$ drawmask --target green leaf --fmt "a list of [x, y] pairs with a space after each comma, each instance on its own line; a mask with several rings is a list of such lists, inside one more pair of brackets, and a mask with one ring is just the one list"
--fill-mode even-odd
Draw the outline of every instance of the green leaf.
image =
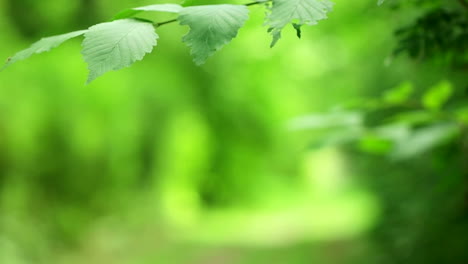
[[12, 57], [8, 59], [7, 63], [4, 66], [0, 71], [4, 70], [6, 68], [12, 64], [18, 61], [23, 60], [28, 58], [34, 54], [38, 54], [40, 53], [47, 52], [56, 47], [57, 47], [66, 41], [73, 38], [84, 34], [88, 30], [83, 30], [50, 37], [44, 38], [33, 44], [29, 48], [24, 50], [17, 53]]
[[408, 159], [424, 153], [436, 147], [448, 142], [456, 136], [458, 135], [459, 131], [457, 124], [449, 123], [439, 123], [426, 127], [417, 129], [405, 138], [401, 138], [396, 144], [395, 148], [391, 154], [391, 157], [397, 160]]
[[327, 18], [327, 13], [331, 11], [333, 6], [332, 2], [328, 0], [273, 0], [273, 6], [270, 14], [267, 19], [267, 25], [270, 27], [269, 32], [271, 32], [273, 36], [271, 47], [273, 47], [281, 37], [281, 33], [284, 27], [294, 22], [296, 29], [303, 25], [316, 25], [318, 21]]
[[222, 5], [213, 5], [186, 7], [180, 13], [179, 20], [181, 25], [188, 25], [190, 29], [189, 33], [183, 37], [183, 41], [191, 48], [191, 53], [197, 65], [201, 65], [206, 61], [208, 57], [212, 55], [237, 36], [239, 30], [245, 23], [248, 18], [249, 11], [245, 5], [230, 5], [224, 4]]
[[398, 86], [385, 92], [383, 98], [384, 102], [391, 104], [401, 104], [407, 101], [410, 97], [414, 91], [414, 88], [411, 82], [404, 82]]
[[377, 154], [389, 154], [394, 149], [398, 142], [406, 139], [410, 136], [411, 132], [410, 126], [405, 124], [388, 124], [371, 129], [367, 135], [361, 138], [361, 140], [358, 145], [361, 150], [368, 153]]
[[109, 71], [122, 69], [129, 66], [135, 62], [142, 59], [146, 53], [150, 53], [157, 42], [158, 36], [155, 32], [153, 24], [133, 19], [125, 19], [99, 24], [91, 27], [85, 35], [85, 39], [83, 43], [83, 49], [82, 53], [90, 71], [88, 81], [89, 83], [98, 77]]
[[440, 109], [450, 98], [453, 92], [453, 88], [451, 83], [447, 81], [443, 81], [432, 87], [423, 95], [422, 102], [424, 106], [428, 109], [433, 110], [440, 110]]
[[383, 4], [385, 1], [386, 0], [378, 0], [378, 4], [379, 6]]
[[395, 114], [389, 121], [396, 123], [414, 125], [420, 125], [430, 123], [437, 121], [437, 116], [434, 112], [425, 110], [415, 110], [413, 111], [406, 111], [399, 113]]
[[367, 135], [363, 137], [362, 137], [358, 143], [358, 146], [360, 150], [367, 153], [376, 154], [385, 154], [391, 151], [392, 146], [392, 142], [390, 140], [382, 138], [372, 135]]
[[114, 15], [114, 20], [128, 18], [145, 11], [154, 12], [162, 12], [175, 13], [179, 13], [182, 9], [183, 7], [177, 4], [154, 4], [156, 5], [152, 5], [140, 7], [129, 9], [122, 11], [115, 16]]

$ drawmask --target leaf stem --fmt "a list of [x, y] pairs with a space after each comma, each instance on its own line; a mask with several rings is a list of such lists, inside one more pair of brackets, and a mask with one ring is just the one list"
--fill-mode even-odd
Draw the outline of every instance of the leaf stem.
[[270, 2], [273, 0], [264, 0], [262, 1], [256, 1], [249, 3], [245, 4], [245, 6], [251, 6], [259, 4], [268, 3], [266, 2]]
[[[177, 19], [173, 19], [169, 20], [161, 22], [154, 22], [153, 25], [157, 28], [164, 25], [176, 22], [179, 20]], [[244, 6], [248, 6], [247, 7], [251, 6], [265, 3], [273, 1], [271, 0], [259, 0], [261, 1], [256, 1], [244, 4]]]
[[158, 22], [154, 23], [155, 27], [159, 27], [164, 25], [172, 23], [177, 21], [177, 19], [172, 19], [170, 20], [165, 21], [161, 22]]

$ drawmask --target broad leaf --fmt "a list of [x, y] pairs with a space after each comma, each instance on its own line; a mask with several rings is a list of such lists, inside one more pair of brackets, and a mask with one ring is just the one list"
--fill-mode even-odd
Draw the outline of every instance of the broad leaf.
[[44, 38], [33, 44], [29, 48], [19, 52], [14, 55], [13, 57], [9, 58], [5, 66], [0, 70], [3, 70], [12, 64], [18, 61], [23, 60], [28, 58], [34, 54], [38, 54], [40, 53], [47, 52], [56, 47], [57, 47], [66, 41], [73, 38], [84, 34], [87, 31], [85, 30], [78, 31], [69, 33], [61, 35]]
[[122, 69], [131, 65], [136, 61], [143, 59], [146, 53], [150, 53], [157, 42], [158, 36], [155, 32], [153, 24], [133, 19], [125, 19], [99, 24], [91, 27], [85, 35], [85, 39], [83, 43], [83, 52], [84, 60], [88, 63], [89, 73], [88, 83], [100, 76], [109, 71]]
[[152, 12], [162, 12], [175, 13], [179, 13], [182, 9], [183, 7], [177, 4], [154, 4], [156, 5], [152, 5], [134, 8], [125, 10], [117, 14], [114, 18], [115, 19], [121, 19], [128, 18], [145, 11]]
[[203, 64], [207, 58], [219, 50], [237, 36], [238, 31], [244, 24], [248, 18], [248, 10], [246, 6], [240, 5], [209, 5], [205, 6], [196, 6], [184, 8], [180, 13], [179, 20], [181, 25], [189, 25], [190, 31], [182, 40], [191, 48], [191, 52], [197, 65]]
[[294, 23], [294, 27], [297, 31], [298, 36], [302, 35], [300, 29], [302, 25], [314, 25], [318, 23], [318, 21], [327, 18], [327, 13], [331, 11], [334, 4], [328, 0], [273, 0], [273, 4], [271, 12], [267, 19], [267, 25], [269, 26], [269, 30], [273, 36], [273, 40], [271, 46], [273, 47], [281, 37], [281, 32], [289, 23]]

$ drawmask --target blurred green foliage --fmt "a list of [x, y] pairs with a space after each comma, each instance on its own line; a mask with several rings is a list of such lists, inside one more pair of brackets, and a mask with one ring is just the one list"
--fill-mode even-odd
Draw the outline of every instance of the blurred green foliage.
[[[267, 49], [270, 40], [265, 27], [260, 26], [264, 17], [263, 8], [252, 7], [250, 19], [234, 41], [203, 67], [194, 67], [188, 51], [179, 40], [188, 28], [166, 26], [160, 30], [161, 41], [156, 52], [131, 68], [105, 76], [85, 87], [86, 67], [78, 52], [80, 43], [72, 41], [50, 53], [36, 56], [0, 74], [0, 263], [16, 264], [43, 263], [298, 263], [462, 263], [468, 261], [467, 136], [468, 113], [466, 68], [463, 59], [467, 57], [466, 42], [461, 36], [439, 42], [439, 33], [459, 36], [467, 27], [452, 24], [466, 19], [467, 9], [458, 1], [386, 1], [380, 7], [370, 0], [337, 1], [335, 9], [319, 26], [303, 29], [303, 40], [297, 42], [295, 28], [285, 29], [282, 42], [273, 49]], [[0, 0], [0, 57], [6, 58], [41, 37], [79, 29], [110, 18], [119, 11], [135, 6], [167, 2], [154, 0], [100, 0], [48, 1]], [[412, 48], [420, 49], [420, 37], [432, 56], [422, 59], [412, 56]], [[393, 34], [403, 27], [418, 45]], [[432, 28], [420, 23], [429, 17], [439, 26]], [[164, 20], [166, 15], [150, 14], [151, 18]], [[214, 2], [193, 0], [192, 4]], [[426, 37], [417, 27], [429, 32]]]

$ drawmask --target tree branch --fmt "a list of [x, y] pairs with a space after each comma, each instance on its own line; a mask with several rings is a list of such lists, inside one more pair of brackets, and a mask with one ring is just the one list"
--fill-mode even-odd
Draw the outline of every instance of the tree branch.
[[[153, 23], [155, 27], [159, 27], [168, 24], [173, 23], [178, 21], [178, 19], [172, 19], [170, 20], [169, 20], [161, 22], [155, 22]], [[265, 3], [273, 1], [271, 0], [260, 0], [262, 1], [249, 2], [251, 3], [243, 4], [248, 7], [251, 6]], [[462, 1], [464, 0], [460, 0]]]

